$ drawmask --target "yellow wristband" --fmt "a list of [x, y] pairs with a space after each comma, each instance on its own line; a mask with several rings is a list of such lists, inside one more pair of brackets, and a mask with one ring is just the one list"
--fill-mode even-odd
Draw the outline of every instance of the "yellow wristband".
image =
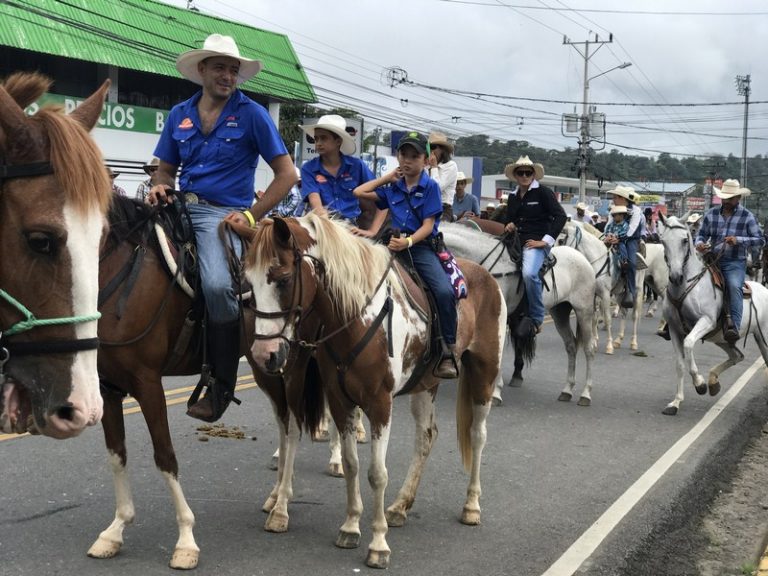
[[256, 224], [254, 217], [250, 210], [245, 210], [241, 212], [247, 219], [251, 228], [255, 228]]
[[407, 238], [408, 248], [411, 248], [413, 245], [413, 240], [411, 236], [408, 236]]

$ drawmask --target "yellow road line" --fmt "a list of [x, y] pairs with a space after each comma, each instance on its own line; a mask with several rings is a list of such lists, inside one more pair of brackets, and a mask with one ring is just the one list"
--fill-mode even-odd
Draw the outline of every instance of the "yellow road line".
[[[164, 394], [166, 398], [166, 405], [170, 406], [186, 402], [187, 398], [186, 393], [191, 392], [196, 386], [185, 386], [182, 387], [165, 390]], [[254, 380], [252, 375], [245, 375], [238, 378], [237, 391], [241, 391], [259, 387]], [[139, 413], [141, 410], [134, 398], [126, 398], [123, 404], [124, 408], [123, 413], [125, 415]], [[30, 436], [29, 432], [22, 434], [0, 434], [0, 442], [18, 439]], [[185, 394], [183, 397], [172, 398], [172, 397]]]

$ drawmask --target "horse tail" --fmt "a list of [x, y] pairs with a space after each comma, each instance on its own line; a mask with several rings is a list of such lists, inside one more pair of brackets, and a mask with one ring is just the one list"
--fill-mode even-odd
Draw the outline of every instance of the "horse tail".
[[471, 438], [471, 430], [473, 423], [473, 401], [469, 379], [471, 375], [466, 371], [462, 365], [458, 381], [458, 386], [456, 407], [457, 440], [463, 464], [465, 471], [470, 472], [471, 465], [473, 457], [473, 452]]
[[319, 428], [325, 412], [325, 398], [323, 385], [321, 375], [316, 359], [310, 356], [306, 370], [304, 384], [304, 390], [302, 396], [302, 418], [301, 418], [303, 429], [313, 437]]

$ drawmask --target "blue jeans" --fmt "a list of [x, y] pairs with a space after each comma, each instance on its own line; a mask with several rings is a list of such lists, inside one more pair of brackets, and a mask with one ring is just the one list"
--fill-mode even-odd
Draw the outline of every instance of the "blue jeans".
[[422, 280], [430, 289], [436, 302], [442, 337], [445, 345], [454, 345], [456, 341], [457, 320], [456, 299], [453, 287], [439, 260], [437, 255], [426, 241], [422, 241], [409, 249], [413, 263]]
[[737, 331], [740, 327], [743, 309], [743, 289], [746, 273], [746, 261], [739, 259], [731, 259], [721, 258], [719, 264], [727, 286], [728, 294], [728, 304], [732, 320]]
[[628, 266], [626, 271], [627, 287], [631, 295], [633, 302], [636, 296], [636, 280], [635, 276], [637, 268], [637, 253], [639, 246], [639, 238], [626, 238], [626, 246]]
[[549, 247], [545, 248], [523, 248], [523, 260], [522, 277], [524, 284], [528, 302], [529, 314], [534, 323], [538, 326], [543, 323], [545, 312], [542, 296], [543, 285], [539, 273], [543, 263], [550, 251]]
[[[189, 204], [188, 209], [195, 235], [202, 290], [211, 324], [226, 324], [236, 321], [239, 316], [239, 307], [235, 294], [224, 245], [219, 235], [218, 228], [223, 218], [236, 208], [220, 207], [203, 204]], [[237, 255], [242, 255], [242, 244], [238, 235], [229, 232]]]

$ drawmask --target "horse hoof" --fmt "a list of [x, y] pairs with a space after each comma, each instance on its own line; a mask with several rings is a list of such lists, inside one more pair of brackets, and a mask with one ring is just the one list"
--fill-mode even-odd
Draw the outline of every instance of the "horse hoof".
[[707, 393], [707, 385], [702, 383], [703, 384], [695, 385], [695, 389], [696, 391], [699, 395], [703, 395]]
[[328, 470], [329, 475], [333, 477], [339, 478], [343, 478], [344, 476], [343, 468], [341, 463], [329, 463]]
[[270, 470], [276, 471], [278, 470], [279, 458], [275, 456], [273, 456], [270, 461], [269, 465], [268, 466]]
[[720, 382], [718, 381], [717, 381], [709, 385], [709, 392], [710, 396], [715, 396], [720, 392], [721, 388]]
[[522, 387], [524, 379], [521, 377], [517, 377], [513, 376], [508, 385], [511, 387], [513, 387], [517, 388]]
[[480, 510], [470, 509], [465, 507], [462, 512], [461, 523], [465, 525], [475, 526], [480, 524]]
[[90, 548], [87, 553], [89, 557], [102, 559], [111, 558], [117, 555], [121, 549], [122, 543], [110, 540], [100, 537]]
[[358, 548], [360, 540], [361, 537], [359, 533], [352, 533], [341, 531], [340, 530], [334, 545], [340, 548], [349, 549]]
[[614, 353], [614, 347], [610, 344], [606, 347], [605, 354], [609, 355], [613, 355]]
[[654, 313], [652, 312], [647, 312], [645, 316], [647, 318], [652, 318], [654, 317]]
[[667, 406], [662, 412], [663, 415], [673, 415], [671, 416], [677, 415], [678, 411], [678, 408], [674, 406]]
[[330, 437], [328, 430], [319, 430], [314, 433], [312, 437], [313, 441], [318, 442], [328, 442]]
[[621, 344], [622, 344], [620, 340], [615, 340], [613, 343], [614, 348], [618, 348], [617, 349], [621, 348]]
[[636, 343], [632, 343], [630, 346], [630, 350], [634, 351], [638, 350], [638, 344]]
[[369, 549], [368, 554], [366, 560], [366, 564], [368, 567], [380, 569], [386, 569], [389, 567], [390, 559], [390, 551], [375, 551]]
[[194, 569], [198, 566], [199, 558], [199, 550], [193, 549], [176, 549], [169, 563], [169, 567], [173, 569], [184, 570], [189, 570]]
[[357, 443], [364, 444], [368, 442], [367, 436], [365, 431], [364, 429], [362, 430], [357, 430], [356, 433], [356, 439]]
[[558, 401], [569, 402], [570, 402], [572, 398], [571, 394], [565, 392], [561, 392], [558, 398]]
[[582, 396], [577, 403], [578, 406], [587, 406], [585, 407], [591, 406], [591, 399], [587, 397], [583, 396]]
[[274, 496], [269, 496], [267, 500], [264, 503], [262, 507], [262, 511], [268, 513], [270, 513], [273, 509], [276, 503], [276, 497]]
[[498, 407], [503, 405], [503, 401], [501, 397], [494, 397], [496, 396], [492, 397], [492, 406], [494, 407]]
[[289, 518], [287, 514], [278, 513], [273, 509], [270, 513], [264, 525], [264, 530], [273, 533], [284, 533], [288, 531]]
[[389, 527], [401, 527], [405, 524], [407, 517], [406, 513], [399, 510], [390, 510], [392, 509], [386, 511], [385, 516]]

